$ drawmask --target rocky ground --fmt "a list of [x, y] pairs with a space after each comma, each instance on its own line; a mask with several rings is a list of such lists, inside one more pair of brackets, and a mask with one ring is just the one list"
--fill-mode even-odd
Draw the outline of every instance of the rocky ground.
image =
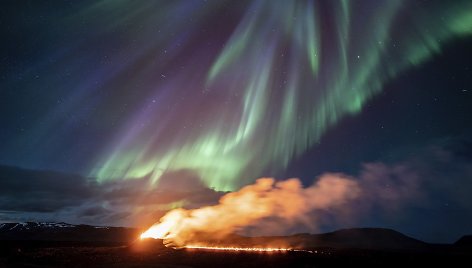
[[177, 250], [164, 247], [160, 241], [137, 241], [130, 245], [118, 245], [92, 244], [45, 242], [36, 243], [24, 241], [10, 243], [1, 243], [0, 267], [330, 267], [360, 265], [367, 267], [397, 267], [401, 265], [423, 265], [429, 263], [458, 267], [472, 262], [472, 255], [468, 250], [458, 251], [442, 250], [438, 248], [435, 252], [408, 252], [320, 248], [316, 249], [317, 253], [299, 252], [272, 253], [256, 252], [252, 253], [242, 252], [219, 252], [203, 250], [195, 250], [183, 249]]

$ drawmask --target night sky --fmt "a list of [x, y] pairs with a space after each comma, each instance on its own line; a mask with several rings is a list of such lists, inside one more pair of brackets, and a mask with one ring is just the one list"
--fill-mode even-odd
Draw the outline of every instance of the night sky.
[[157, 221], [167, 210], [178, 207], [194, 208], [215, 203], [225, 192], [237, 190], [261, 177], [298, 178], [307, 186], [323, 174], [342, 174], [363, 184], [362, 198], [352, 201], [341, 216], [327, 212], [316, 230], [307, 230], [302, 226], [290, 232], [323, 231], [359, 226], [392, 228], [428, 242], [453, 242], [464, 234], [472, 234], [472, 1], [402, 1], [398, 0], [328, 1], [226, 1], [222, 0], [148, 1], [115, 0], [83, 1], [13, 1], [2, 1], [0, 12], [0, 222], [39, 220], [123, 226], [145, 226]]

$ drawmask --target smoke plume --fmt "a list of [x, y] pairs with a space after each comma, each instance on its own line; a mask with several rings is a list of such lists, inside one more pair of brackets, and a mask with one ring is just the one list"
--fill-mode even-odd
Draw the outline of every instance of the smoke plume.
[[338, 175], [332, 175], [326, 174], [309, 187], [304, 188], [298, 179], [291, 179], [278, 182], [271, 178], [260, 178], [254, 184], [244, 187], [238, 191], [226, 194], [219, 200], [219, 204], [190, 210], [180, 208], [169, 211], [161, 220], [142, 234], [142, 238], [150, 237], [165, 239], [172, 242], [172, 244], [181, 246], [197, 240], [202, 234], [206, 237], [220, 238], [239, 231], [246, 227], [254, 225], [268, 218], [276, 220], [280, 228], [287, 228], [295, 224], [315, 225], [313, 218], [313, 212], [316, 216], [316, 211], [338, 208], [360, 195], [360, 189], [357, 181]]

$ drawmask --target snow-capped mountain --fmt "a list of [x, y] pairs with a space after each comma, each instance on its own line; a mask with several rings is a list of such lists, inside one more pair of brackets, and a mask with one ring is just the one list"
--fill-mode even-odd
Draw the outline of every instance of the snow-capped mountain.
[[138, 230], [133, 228], [113, 227], [101, 226], [79, 225], [70, 224], [62, 222], [22, 222], [18, 223], [0, 223], [0, 240], [38, 240], [61, 241], [97, 241], [120, 242], [125, 242], [132, 241], [137, 238], [139, 234]]
[[76, 225], [60, 222], [59, 223], [53, 222], [21, 222], [17, 223], [0, 223], [0, 232], [3, 231], [13, 231], [28, 230], [37, 229], [56, 228], [72, 228], [76, 227]]

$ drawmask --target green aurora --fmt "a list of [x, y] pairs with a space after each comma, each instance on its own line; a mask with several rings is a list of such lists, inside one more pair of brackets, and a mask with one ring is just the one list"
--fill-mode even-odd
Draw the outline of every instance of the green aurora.
[[[153, 72], [151, 63], [141, 57], [142, 65], [133, 65], [138, 76], [159, 77], [166, 81], [154, 83], [155, 92], [148, 99], [157, 100], [157, 107], [141, 109], [126, 121], [103, 153], [98, 165], [89, 174], [100, 181], [139, 178], [149, 175], [155, 184], [164, 173], [182, 170], [189, 170], [198, 174], [208, 187], [224, 191], [231, 191], [251, 182], [268, 170], [280, 170], [317, 143], [326, 131], [344, 117], [358, 113], [371, 98], [382, 91], [383, 85], [400, 73], [419, 65], [441, 52], [441, 48], [451, 40], [472, 34], [472, 1], [440, 1], [423, 5], [418, 1], [255, 1], [242, 5], [237, 25], [228, 30], [224, 47], [209, 51], [200, 46], [208, 41], [191, 32], [194, 27], [188, 26], [186, 42], [193, 51], [174, 50], [173, 58], [185, 53], [186, 66], [166, 75], [162, 66], [172, 66], [172, 59], [160, 60], [160, 70]], [[227, 14], [232, 12], [219, 2], [185, 12], [193, 14], [195, 25], [209, 19], [217, 27], [218, 21], [214, 14]], [[113, 2], [114, 14], [122, 12], [128, 1]], [[185, 31], [187, 26], [181, 22], [174, 21], [175, 28]], [[102, 1], [102, 5], [94, 8], [99, 9], [110, 8], [110, 1]], [[148, 8], [139, 13], [140, 17], [153, 16]], [[148, 43], [148, 47], [159, 46], [163, 40]], [[146, 36], [134, 32], [139, 40], [145, 40]], [[177, 106], [167, 107], [177, 99]], [[172, 11], [167, 8], [159, 14]], [[176, 10], [179, 4], [171, 7]]]

